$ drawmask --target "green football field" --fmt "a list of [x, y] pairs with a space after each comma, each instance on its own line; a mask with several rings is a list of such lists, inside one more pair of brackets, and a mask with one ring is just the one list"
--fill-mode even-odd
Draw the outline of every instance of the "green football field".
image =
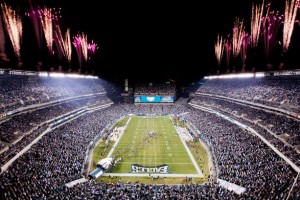
[[180, 138], [176, 130], [168, 116], [135, 116], [130, 118], [130, 120], [123, 134], [117, 143], [111, 155], [123, 159], [109, 172], [114, 173], [128, 173], [132, 172], [132, 165], [137, 165], [143, 167], [147, 167], [168, 166], [169, 173], [178, 174], [197, 174], [197, 171]]

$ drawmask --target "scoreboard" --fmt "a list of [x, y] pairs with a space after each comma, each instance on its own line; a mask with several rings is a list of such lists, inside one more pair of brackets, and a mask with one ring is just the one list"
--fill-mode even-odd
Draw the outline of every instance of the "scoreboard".
[[151, 96], [138, 95], [134, 95], [134, 102], [137, 103], [173, 103], [174, 101], [174, 97], [173, 95], [163, 96], [159, 95]]

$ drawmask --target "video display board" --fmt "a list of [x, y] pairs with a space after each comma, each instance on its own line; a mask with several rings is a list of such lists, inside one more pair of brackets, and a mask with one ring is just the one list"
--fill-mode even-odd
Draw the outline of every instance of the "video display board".
[[134, 102], [137, 103], [167, 103], [174, 102], [174, 96], [158, 96], [160, 95], [152, 96], [136, 95], [134, 97]]

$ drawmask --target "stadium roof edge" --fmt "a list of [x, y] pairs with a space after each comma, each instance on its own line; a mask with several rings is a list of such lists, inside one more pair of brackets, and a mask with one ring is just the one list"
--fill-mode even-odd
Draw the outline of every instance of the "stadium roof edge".
[[241, 73], [225, 74], [219, 75], [205, 76], [204, 79], [221, 79], [238, 78], [255, 78], [273, 76], [285, 76], [296, 75], [300, 75], [300, 69], [296, 69], [294, 70], [283, 70], [275, 71], [259, 72]]
[[50, 77], [56, 77], [61, 78], [65, 77], [70, 78], [83, 78], [98, 79], [98, 76], [87, 75], [79, 74], [63, 73], [59, 72], [55, 72], [39, 71], [41, 72], [35, 71], [18, 70], [8, 69], [4, 69], [0, 68], [0, 74], [15, 75], [22, 75], [33, 76]]

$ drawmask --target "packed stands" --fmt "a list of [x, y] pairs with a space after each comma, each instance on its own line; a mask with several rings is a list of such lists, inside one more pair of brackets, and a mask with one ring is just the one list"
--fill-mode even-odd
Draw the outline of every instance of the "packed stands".
[[247, 78], [239, 78], [217, 79], [206, 79], [205, 84], [200, 87], [197, 91], [197, 93], [202, 93], [209, 94], [218, 95], [235, 99], [243, 100], [257, 103], [269, 106], [285, 109], [292, 112], [300, 113], [300, 107], [299, 109], [300, 101], [299, 95], [300, 93], [300, 80], [299, 75], [291, 76], [270, 76]]
[[[240, 80], [226, 80], [223, 85], [220, 79], [218, 81], [223, 90], [219, 89], [213, 80], [206, 80], [205, 84], [199, 87], [198, 92], [192, 99], [180, 98], [172, 104], [144, 104], [122, 103], [117, 96], [113, 102], [108, 94], [116, 97], [119, 90], [109, 83], [95, 79], [76, 81], [76, 84], [87, 84], [72, 91], [73, 87], [62, 84], [63, 80], [57, 81], [57, 88], [54, 79], [50, 78], [50, 86], [46, 86], [37, 76], [33, 84], [28, 82], [27, 76], [25, 93], [14, 98], [4, 95], [6, 89], [1, 88], [5, 100], [1, 101], [2, 105], [10, 104], [19, 98], [26, 101], [27, 94], [40, 101], [30, 101], [27, 105], [19, 104], [15, 107], [9, 107], [9, 111], [28, 105], [34, 105], [27, 110], [7, 116], [0, 122], [1, 138], [0, 148], [10, 147], [0, 154], [0, 166], [4, 165], [42, 134], [44, 135], [26, 151], [15, 160], [7, 169], [1, 168], [0, 183], [0, 199], [7, 199], [289, 199], [299, 198], [299, 154], [297, 150], [299, 134], [299, 121], [295, 118], [264, 108], [214, 96], [200, 95], [204, 93], [214, 94], [276, 107], [297, 111], [297, 99], [280, 104], [288, 96], [281, 94], [284, 89], [290, 88], [290, 94], [298, 95], [298, 89], [293, 82], [286, 81], [284, 87], [266, 79], [255, 83], [253, 79], [247, 79], [248, 87]], [[191, 125], [202, 140], [208, 145], [213, 157], [213, 162], [217, 170], [210, 182], [202, 184], [167, 185], [145, 184], [137, 182], [121, 182], [109, 184], [88, 179], [71, 187], [66, 187], [67, 183], [82, 179], [85, 170], [86, 152], [92, 141], [107, 134], [107, 128], [123, 117], [130, 114], [143, 115], [151, 114], [164, 115], [178, 115], [183, 122]], [[294, 163], [294, 167], [262, 140], [246, 128], [238, 126], [233, 119], [253, 129]], [[246, 188], [245, 192], [240, 195], [224, 188], [217, 181], [224, 180]], [[35, 87], [44, 88], [49, 98], [38, 98], [40, 94]], [[104, 94], [89, 96], [89, 98], [73, 98], [74, 96], [98, 93]], [[63, 118], [68, 120], [51, 127], [52, 122]], [[258, 96], [264, 92], [254, 90], [253, 88], [262, 88], [269, 93], [264, 96]], [[9, 94], [15, 94], [14, 89], [5, 84], [4, 88], [8, 88]], [[280, 96], [266, 104], [265, 100], [276, 95]], [[66, 101], [51, 103], [51, 101], [61, 99], [71, 98]], [[245, 91], [252, 94], [242, 94], [242, 87], [237, 84], [244, 85]], [[76, 111], [83, 111], [71, 118], [67, 118]], [[41, 107], [37, 106], [45, 102], [51, 104]], [[215, 113], [219, 113], [230, 118], [224, 118]], [[16, 77], [16, 82], [20, 81], [21, 77]], [[68, 80], [68, 85], [75, 82]], [[279, 87], [281, 92], [272, 87]], [[89, 84], [94, 85], [90, 89]]]

